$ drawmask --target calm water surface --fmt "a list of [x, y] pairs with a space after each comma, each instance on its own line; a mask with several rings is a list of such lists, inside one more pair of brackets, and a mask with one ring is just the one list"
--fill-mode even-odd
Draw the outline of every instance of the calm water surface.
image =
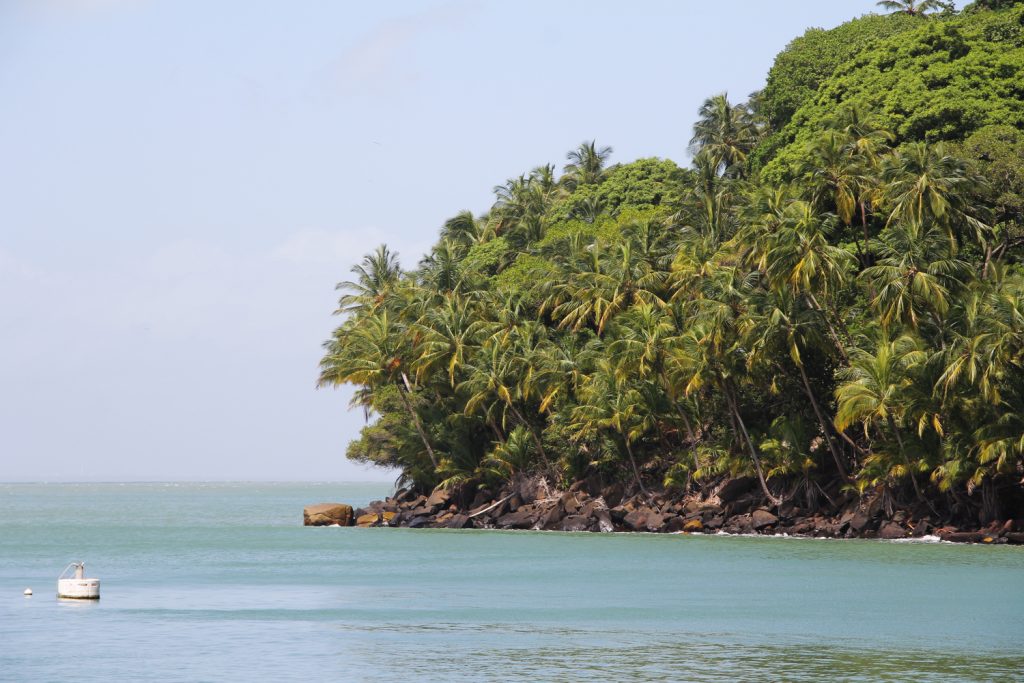
[[[0, 680], [11, 681], [444, 680], [865, 681], [1024, 681], [1024, 552], [1020, 547], [726, 537], [332, 528], [302, 528], [301, 506], [324, 501], [365, 502], [389, 493], [386, 486], [365, 484], [0, 484]], [[95, 604], [56, 600], [56, 574], [71, 560], [86, 559], [89, 574], [102, 579], [102, 600]], [[20, 595], [25, 586], [36, 590], [30, 599]]]

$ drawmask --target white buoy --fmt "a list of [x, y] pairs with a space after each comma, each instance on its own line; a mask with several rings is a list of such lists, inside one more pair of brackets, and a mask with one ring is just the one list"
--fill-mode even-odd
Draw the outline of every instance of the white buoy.
[[[100, 580], [96, 578], [85, 578], [84, 573], [85, 566], [84, 562], [72, 562], [65, 569], [58, 578], [57, 585], [57, 594], [58, 598], [95, 600], [100, 598]], [[65, 578], [65, 574], [74, 567], [74, 576]]]
[[28, 596], [32, 596], [33, 592], [31, 588], [27, 588], [23, 591], [23, 595]]

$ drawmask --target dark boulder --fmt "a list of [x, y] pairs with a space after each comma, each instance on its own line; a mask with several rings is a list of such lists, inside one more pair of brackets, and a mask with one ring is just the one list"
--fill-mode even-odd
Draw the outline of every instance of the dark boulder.
[[732, 514], [741, 514], [750, 512], [763, 502], [763, 496], [759, 492], [755, 492], [742, 495], [737, 498], [727, 505]]
[[475, 528], [473, 521], [467, 514], [455, 514], [449, 519], [445, 525], [447, 528], [454, 529], [458, 529]]
[[751, 525], [753, 529], [760, 530], [777, 524], [779, 520], [777, 516], [766, 510], [758, 509], [751, 512]]
[[666, 521], [664, 529], [665, 533], [676, 533], [684, 530], [684, 526], [686, 521], [681, 515], [671, 515]]
[[603, 499], [597, 498], [585, 502], [580, 509], [578, 514], [585, 517], [593, 517], [595, 513], [598, 509], [600, 509], [608, 507], [604, 503]]
[[410, 510], [421, 507], [425, 504], [427, 500], [426, 496], [420, 495], [406, 501], [401, 504], [402, 509]]
[[410, 488], [401, 488], [403, 489], [398, 489], [391, 499], [395, 504], [401, 504], [413, 500], [416, 496], [415, 492]]
[[894, 539], [905, 538], [908, 534], [904, 528], [894, 521], [885, 521], [879, 528], [877, 532], [877, 537], [881, 539], [893, 540]]
[[425, 507], [429, 507], [434, 512], [448, 506], [451, 498], [451, 494], [448, 490], [440, 489], [433, 492], [425, 502]]
[[877, 522], [865, 511], [861, 510], [857, 510], [852, 516], [849, 522], [849, 527], [855, 534], [860, 534], [867, 530], [877, 530]]
[[634, 531], [647, 531], [648, 518], [655, 513], [647, 507], [641, 507], [626, 514], [623, 519], [623, 524], [630, 529]]
[[486, 507], [487, 504], [494, 501], [494, 496], [491, 491], [484, 489], [477, 492], [475, 496], [472, 500], [469, 506], [470, 510]]
[[601, 490], [600, 494], [610, 508], [613, 508], [621, 503], [624, 493], [624, 486], [620, 483], [614, 483]]
[[593, 519], [580, 515], [569, 515], [562, 520], [561, 525], [561, 531], [576, 532], [590, 531], [593, 526]]
[[721, 485], [716, 494], [723, 505], [733, 501], [749, 491], [755, 484], [757, 480], [753, 477], [740, 477], [727, 480]]
[[559, 504], [567, 516], [577, 514], [581, 507], [576, 493], [571, 491], [562, 495]]
[[561, 528], [561, 522], [564, 516], [561, 506], [558, 504], [553, 504], [546, 511], [542, 513], [539, 519], [539, 525], [541, 529], [550, 530], [556, 530]]
[[806, 535], [811, 534], [814, 530], [814, 526], [811, 520], [804, 518], [799, 518], [794, 520], [788, 532], [795, 535]]
[[596, 497], [602, 494], [603, 486], [602, 477], [596, 473], [592, 473], [586, 477], [573, 483], [569, 490], [573, 492], [579, 491], [585, 493], [591, 497]]
[[408, 528], [416, 529], [419, 528], [424, 528], [429, 526], [433, 520], [429, 517], [425, 516], [415, 516], [407, 524]]
[[[667, 521], [667, 517], [659, 512], [651, 512], [648, 516], [645, 526], [646, 530], [653, 533], [664, 532]], [[674, 514], [672, 517], [676, 517]]]
[[748, 513], [738, 515], [734, 515], [727, 520], [724, 529], [730, 533], [748, 534], [754, 531], [752, 516]]
[[721, 514], [713, 515], [709, 517], [702, 517], [701, 519], [704, 529], [711, 531], [715, 531], [719, 530], [723, 527], [725, 519]]
[[513, 512], [506, 513], [497, 519], [497, 526], [501, 528], [510, 529], [525, 529], [533, 527], [537, 521], [535, 517], [536, 510], [531, 506], [523, 506]]

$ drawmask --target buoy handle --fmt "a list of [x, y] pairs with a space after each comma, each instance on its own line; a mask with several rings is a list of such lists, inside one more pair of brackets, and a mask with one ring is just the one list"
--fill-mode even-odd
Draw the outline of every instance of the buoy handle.
[[65, 577], [69, 570], [75, 567], [75, 574], [76, 578], [84, 578], [84, 562], [71, 562], [65, 568], [58, 577], [59, 580]]

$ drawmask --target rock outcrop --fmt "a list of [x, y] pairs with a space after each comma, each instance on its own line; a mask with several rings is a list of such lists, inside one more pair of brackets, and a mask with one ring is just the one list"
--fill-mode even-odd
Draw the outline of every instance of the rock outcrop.
[[473, 482], [451, 490], [437, 490], [426, 495], [403, 489], [384, 501], [375, 501], [357, 510], [338, 502], [309, 506], [304, 511], [305, 525], [466, 529], [509, 529], [572, 532], [604, 532], [689, 533], [776, 534], [839, 538], [875, 538], [892, 540], [933, 535], [952, 542], [1024, 544], [1024, 520], [1011, 519], [994, 522], [984, 528], [958, 528], [928, 516], [932, 512], [908, 509], [886, 511], [877, 498], [843, 494], [828, 499], [828, 505], [805, 510], [792, 501], [770, 506], [752, 477], [723, 480], [706, 495], [673, 496], [670, 492], [656, 492], [649, 495], [633, 494], [622, 483], [607, 483], [594, 474], [564, 490], [553, 490], [543, 479], [521, 477], [494, 492]]
[[353, 509], [350, 505], [339, 503], [323, 503], [304, 507], [303, 520], [305, 526], [327, 526], [331, 525], [346, 526], [351, 525], [353, 518]]

